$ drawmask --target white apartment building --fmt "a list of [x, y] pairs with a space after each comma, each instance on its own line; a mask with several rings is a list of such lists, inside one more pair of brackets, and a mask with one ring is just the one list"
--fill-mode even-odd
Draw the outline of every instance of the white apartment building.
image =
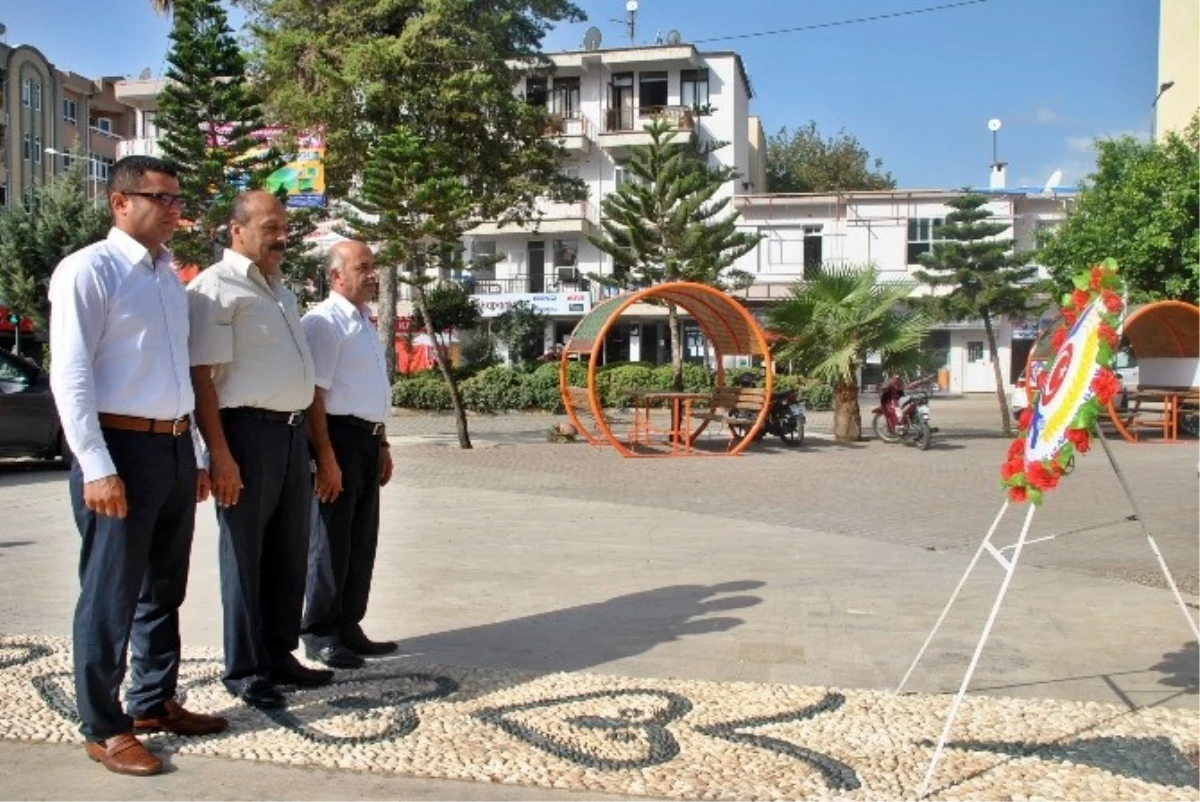
[[[741, 294], [757, 312], [788, 296], [790, 286], [818, 265], [875, 265], [882, 280], [908, 280], [918, 268], [917, 256], [931, 250], [946, 215], [952, 211], [945, 201], [962, 194], [954, 190], [894, 190], [829, 194], [739, 196], [734, 202], [741, 213], [740, 227], [763, 235], [760, 245], [734, 266], [755, 276], [755, 283]], [[1014, 240], [1017, 251], [1033, 251], [1040, 233], [1061, 223], [1075, 190], [1069, 189], [1018, 188], [977, 190], [990, 199], [986, 207], [997, 221], [1012, 226], [998, 238]], [[948, 372], [948, 389], [954, 392], [987, 392], [996, 390], [982, 319], [941, 326], [931, 333], [930, 348], [944, 354], [944, 367]], [[1020, 375], [1040, 326], [1050, 321], [1000, 318], [994, 322], [1001, 372], [1007, 385]], [[929, 287], [919, 286], [914, 295], [929, 294]], [[874, 383], [868, 368], [864, 383]]]

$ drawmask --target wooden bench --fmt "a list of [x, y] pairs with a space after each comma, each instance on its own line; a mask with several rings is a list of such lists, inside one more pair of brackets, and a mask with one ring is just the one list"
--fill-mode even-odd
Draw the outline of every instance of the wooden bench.
[[1160, 432], [1163, 440], [1169, 442], [1178, 440], [1178, 429], [1180, 413], [1183, 408], [1195, 409], [1200, 403], [1200, 388], [1183, 386], [1149, 385], [1139, 384], [1137, 390], [1129, 395], [1130, 407], [1122, 413], [1118, 413], [1123, 427], [1134, 440], [1138, 439], [1138, 435], [1141, 430]]
[[[594, 445], [609, 445], [603, 438], [599, 425], [592, 410], [589, 394], [587, 388], [573, 387], [568, 386], [567, 394], [577, 416], [584, 422], [590, 421], [590, 428], [592, 436], [598, 440]], [[628, 421], [615, 419], [601, 411], [604, 422], [611, 430], [617, 427], [628, 425]]]
[[[765, 387], [748, 387], [726, 386], [715, 389], [709, 401], [708, 410], [694, 416], [697, 420], [715, 422], [725, 425], [729, 433], [729, 441], [728, 448], [732, 448], [752, 427], [760, 412], [768, 402]], [[743, 416], [733, 417], [729, 413], [735, 409], [743, 413], [749, 413], [748, 417]]]

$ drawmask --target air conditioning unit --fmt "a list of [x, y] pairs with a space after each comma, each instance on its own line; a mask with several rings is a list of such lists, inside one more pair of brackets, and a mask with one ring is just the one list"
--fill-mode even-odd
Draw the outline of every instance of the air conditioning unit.
[[577, 268], [572, 266], [573, 267], [557, 267], [557, 278], [559, 282], [575, 282], [579, 280], [579, 272]]

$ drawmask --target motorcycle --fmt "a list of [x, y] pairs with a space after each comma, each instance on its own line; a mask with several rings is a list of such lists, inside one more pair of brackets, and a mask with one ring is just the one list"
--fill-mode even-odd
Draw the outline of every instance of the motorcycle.
[[872, 427], [876, 436], [888, 444], [904, 441], [914, 444], [922, 451], [929, 448], [934, 429], [931, 424], [930, 403], [931, 391], [928, 378], [909, 385], [904, 389], [914, 391], [900, 397], [896, 403], [896, 426], [890, 426], [882, 404], [873, 409]]
[[[767, 416], [763, 426], [754, 438], [759, 441], [767, 434], [776, 435], [786, 446], [795, 447], [803, 444], [806, 420], [806, 409], [796, 390], [773, 391]], [[745, 423], [729, 422], [729, 428], [734, 437], [740, 440], [746, 436], [753, 427], [758, 412], [751, 410], [740, 410], [735, 408], [730, 410], [729, 418], [745, 419]], [[738, 385], [745, 387], [754, 387], [754, 378], [748, 375], [739, 378]]]

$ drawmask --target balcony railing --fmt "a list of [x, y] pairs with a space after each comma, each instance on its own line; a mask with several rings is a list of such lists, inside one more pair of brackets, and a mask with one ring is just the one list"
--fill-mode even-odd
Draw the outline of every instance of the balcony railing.
[[128, 139], [121, 141], [117, 144], [117, 156], [122, 157], [135, 155], [159, 157], [161, 153], [157, 137], [142, 137]]
[[627, 108], [611, 108], [606, 110], [605, 119], [605, 133], [627, 132], [638, 130], [645, 121], [661, 118], [667, 120], [676, 130], [691, 131], [694, 127], [694, 116], [692, 108], [687, 106], [645, 106], [637, 109]]
[[538, 198], [535, 203], [536, 217], [540, 216], [542, 220], [585, 220], [599, 227], [599, 215], [597, 209], [588, 201], [566, 203], [553, 201], [545, 198]]
[[579, 112], [570, 112], [566, 114], [550, 113], [546, 132], [548, 136], [580, 136], [594, 141], [596, 130], [594, 123], [585, 115]]
[[[545, 276], [519, 275], [514, 277], [490, 278], [466, 276], [451, 279], [441, 278], [431, 286], [460, 285], [471, 295], [516, 294], [534, 294], [588, 291], [590, 282], [585, 275], [573, 268], [559, 268], [547, 266]], [[412, 300], [414, 295], [412, 287], [406, 284], [402, 284], [398, 287], [400, 300]]]

